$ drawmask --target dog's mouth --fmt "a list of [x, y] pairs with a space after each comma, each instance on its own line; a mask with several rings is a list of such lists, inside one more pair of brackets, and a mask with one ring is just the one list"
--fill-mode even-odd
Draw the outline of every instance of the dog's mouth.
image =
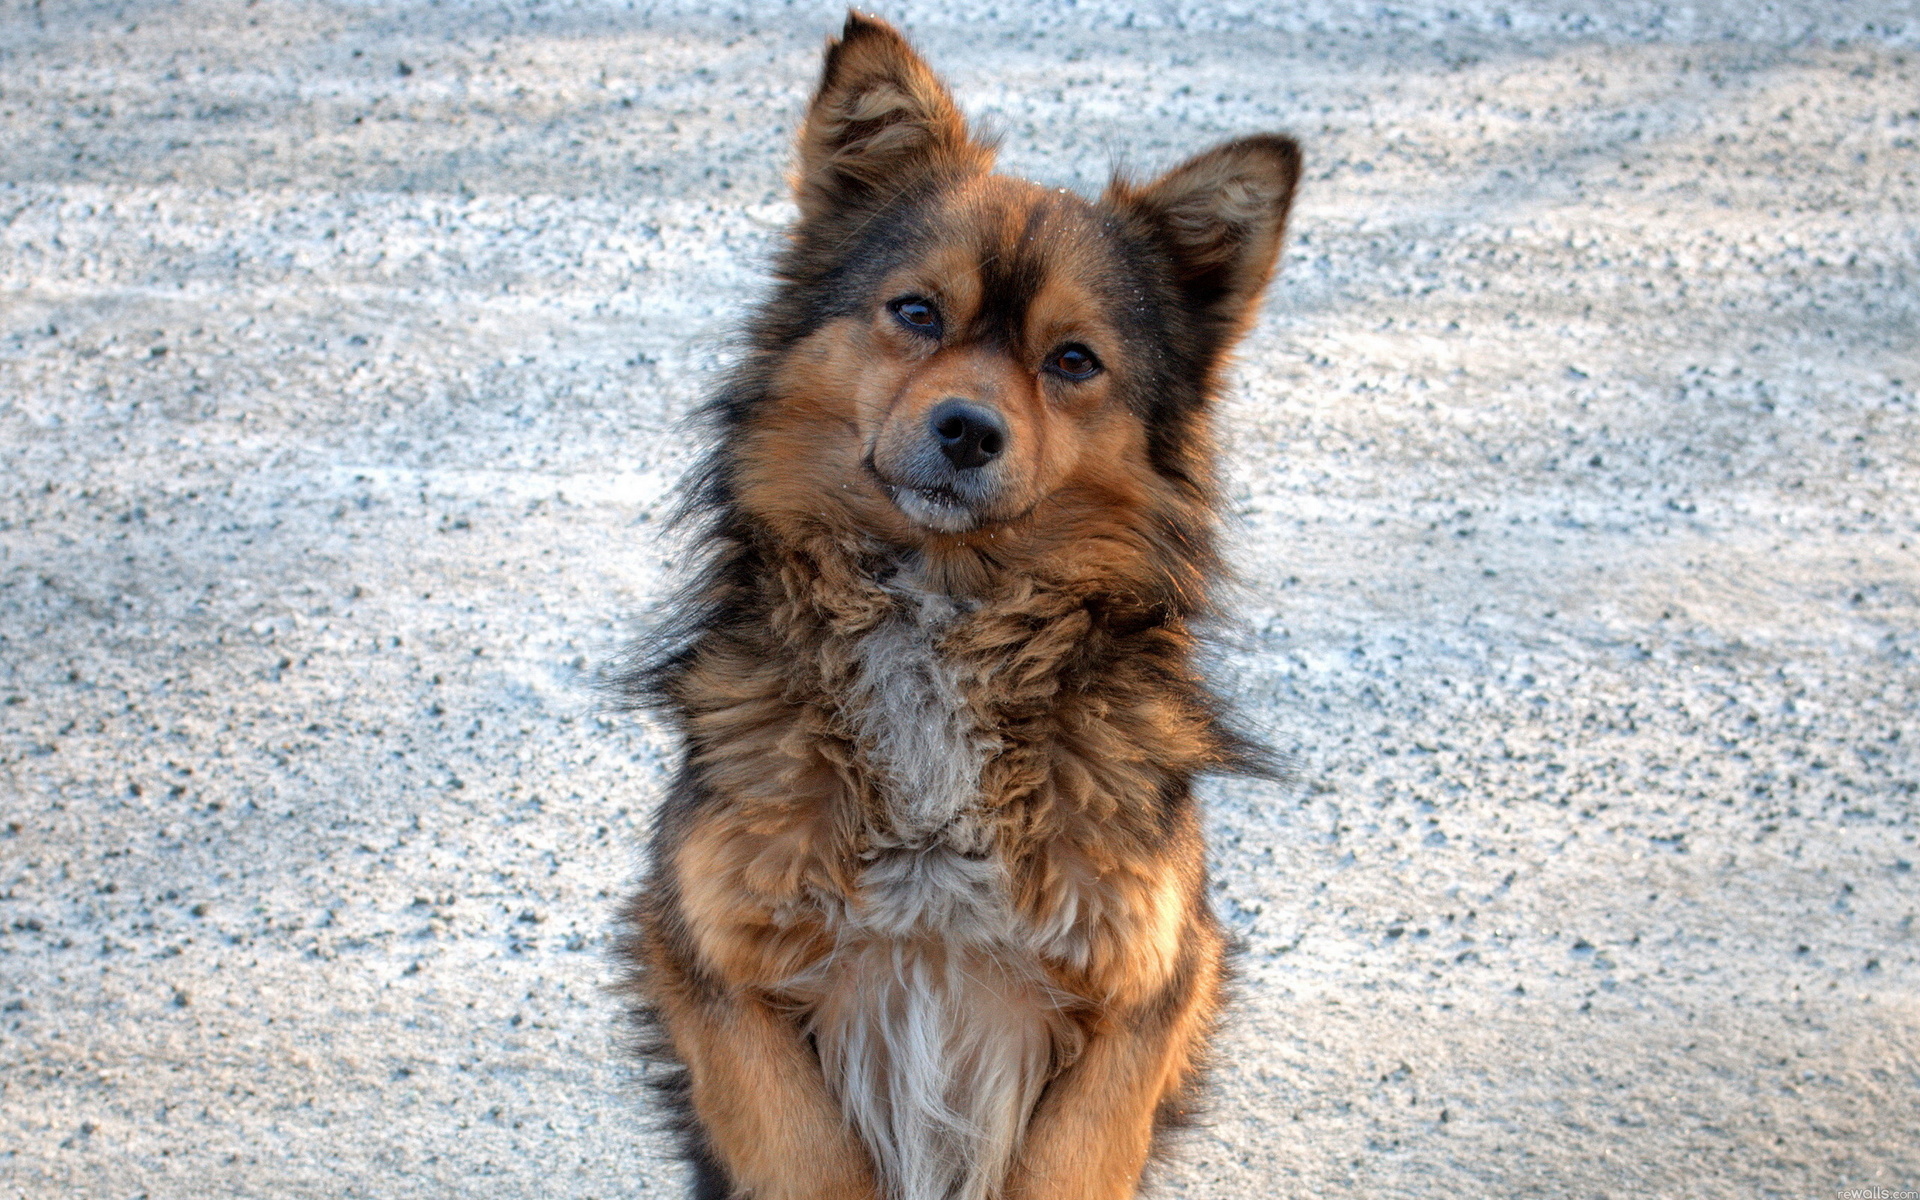
[[904, 481], [889, 477], [889, 473], [882, 471], [871, 452], [862, 463], [866, 471], [896, 508], [911, 521], [924, 528], [943, 533], [953, 534], [971, 531], [982, 522], [980, 506], [983, 497], [968, 497], [963, 488], [942, 480]]
[[960, 533], [973, 529], [978, 523], [978, 517], [971, 505], [956, 492], [946, 487], [918, 487], [888, 483], [883, 480], [882, 485], [889, 498], [902, 513], [917, 524], [944, 533]]

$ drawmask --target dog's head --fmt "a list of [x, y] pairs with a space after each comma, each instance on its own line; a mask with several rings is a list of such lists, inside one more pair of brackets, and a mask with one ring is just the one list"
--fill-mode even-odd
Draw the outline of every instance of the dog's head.
[[947, 90], [900, 35], [885, 23], [855, 14], [828, 48], [823, 77], [803, 124], [794, 184], [801, 215], [779, 268], [783, 286], [756, 323], [751, 385], [736, 403], [732, 493], [750, 514], [777, 523], [850, 528], [895, 545], [932, 551], [1100, 536], [1101, 529], [1211, 498], [1207, 404], [1223, 357], [1247, 324], [1275, 263], [1300, 165], [1295, 143], [1280, 136], [1254, 136], [1215, 147], [1144, 185], [1117, 178], [1098, 201], [992, 173], [994, 150], [971, 135]]

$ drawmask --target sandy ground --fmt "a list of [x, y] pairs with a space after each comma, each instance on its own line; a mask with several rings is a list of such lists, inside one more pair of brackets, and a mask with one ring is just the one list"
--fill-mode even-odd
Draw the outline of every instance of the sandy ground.
[[[1920, 335], [1920, 11], [1913, 3], [1615, 4], [1589, 18], [1531, 1], [1200, 5], [889, 5], [1005, 142], [1008, 167], [1066, 186], [1095, 187], [1116, 160], [1151, 168], [1233, 132], [1292, 130], [1312, 157], [1293, 244], [1227, 406], [1242, 632], [1230, 659], [1248, 708], [1299, 761], [1298, 784], [1211, 787], [1221, 912], [1248, 940], [1243, 999], [1225, 1041], [1216, 1112], [1165, 1186], [1190, 1197], [1814, 1197], [1848, 1185], [1920, 1188]], [[607, 945], [673, 750], [654, 724], [602, 711], [591, 683], [672, 576], [657, 520], [692, 448], [681, 419], [710, 381], [787, 212], [779, 172], [831, 6], [0, 1], [0, 1195], [27, 1197], [669, 1197], [679, 1186], [620, 1046]]]

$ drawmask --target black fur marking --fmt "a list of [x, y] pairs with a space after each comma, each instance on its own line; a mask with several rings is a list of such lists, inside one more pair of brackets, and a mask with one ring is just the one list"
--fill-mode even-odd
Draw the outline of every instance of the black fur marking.
[[1020, 240], [1010, 251], [990, 244], [979, 248], [981, 295], [971, 334], [973, 339], [1003, 350], [1022, 345], [1028, 309], [1046, 279], [1044, 240], [1040, 235], [1053, 211], [1051, 203], [1041, 202], [1029, 208]]
[[730, 1200], [734, 1191], [732, 1183], [710, 1150], [703, 1142], [698, 1148], [689, 1147], [687, 1153], [691, 1174], [690, 1200]]

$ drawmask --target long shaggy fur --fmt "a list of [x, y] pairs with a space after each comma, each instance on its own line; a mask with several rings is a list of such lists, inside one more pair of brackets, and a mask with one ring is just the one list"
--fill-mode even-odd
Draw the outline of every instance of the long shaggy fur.
[[1218, 146], [1146, 185], [1119, 179], [1095, 202], [991, 174], [993, 148], [973, 140], [945, 88], [891, 27], [855, 15], [830, 49], [804, 128], [794, 180], [801, 217], [776, 268], [778, 287], [747, 328], [749, 351], [709, 407], [716, 447], [687, 493], [702, 564], [622, 692], [673, 717], [686, 743], [685, 765], [657, 823], [648, 883], [629, 909], [631, 986], [696, 1175], [696, 1196], [789, 1200], [1117, 1200], [1134, 1194], [1163, 1131], [1191, 1107], [1223, 990], [1225, 939], [1209, 908], [1193, 778], [1255, 765], [1197, 665], [1211, 582], [1218, 577], [1211, 403], [1225, 355], [1246, 325], [1277, 256], [1299, 163], [1291, 141], [1264, 135]]

